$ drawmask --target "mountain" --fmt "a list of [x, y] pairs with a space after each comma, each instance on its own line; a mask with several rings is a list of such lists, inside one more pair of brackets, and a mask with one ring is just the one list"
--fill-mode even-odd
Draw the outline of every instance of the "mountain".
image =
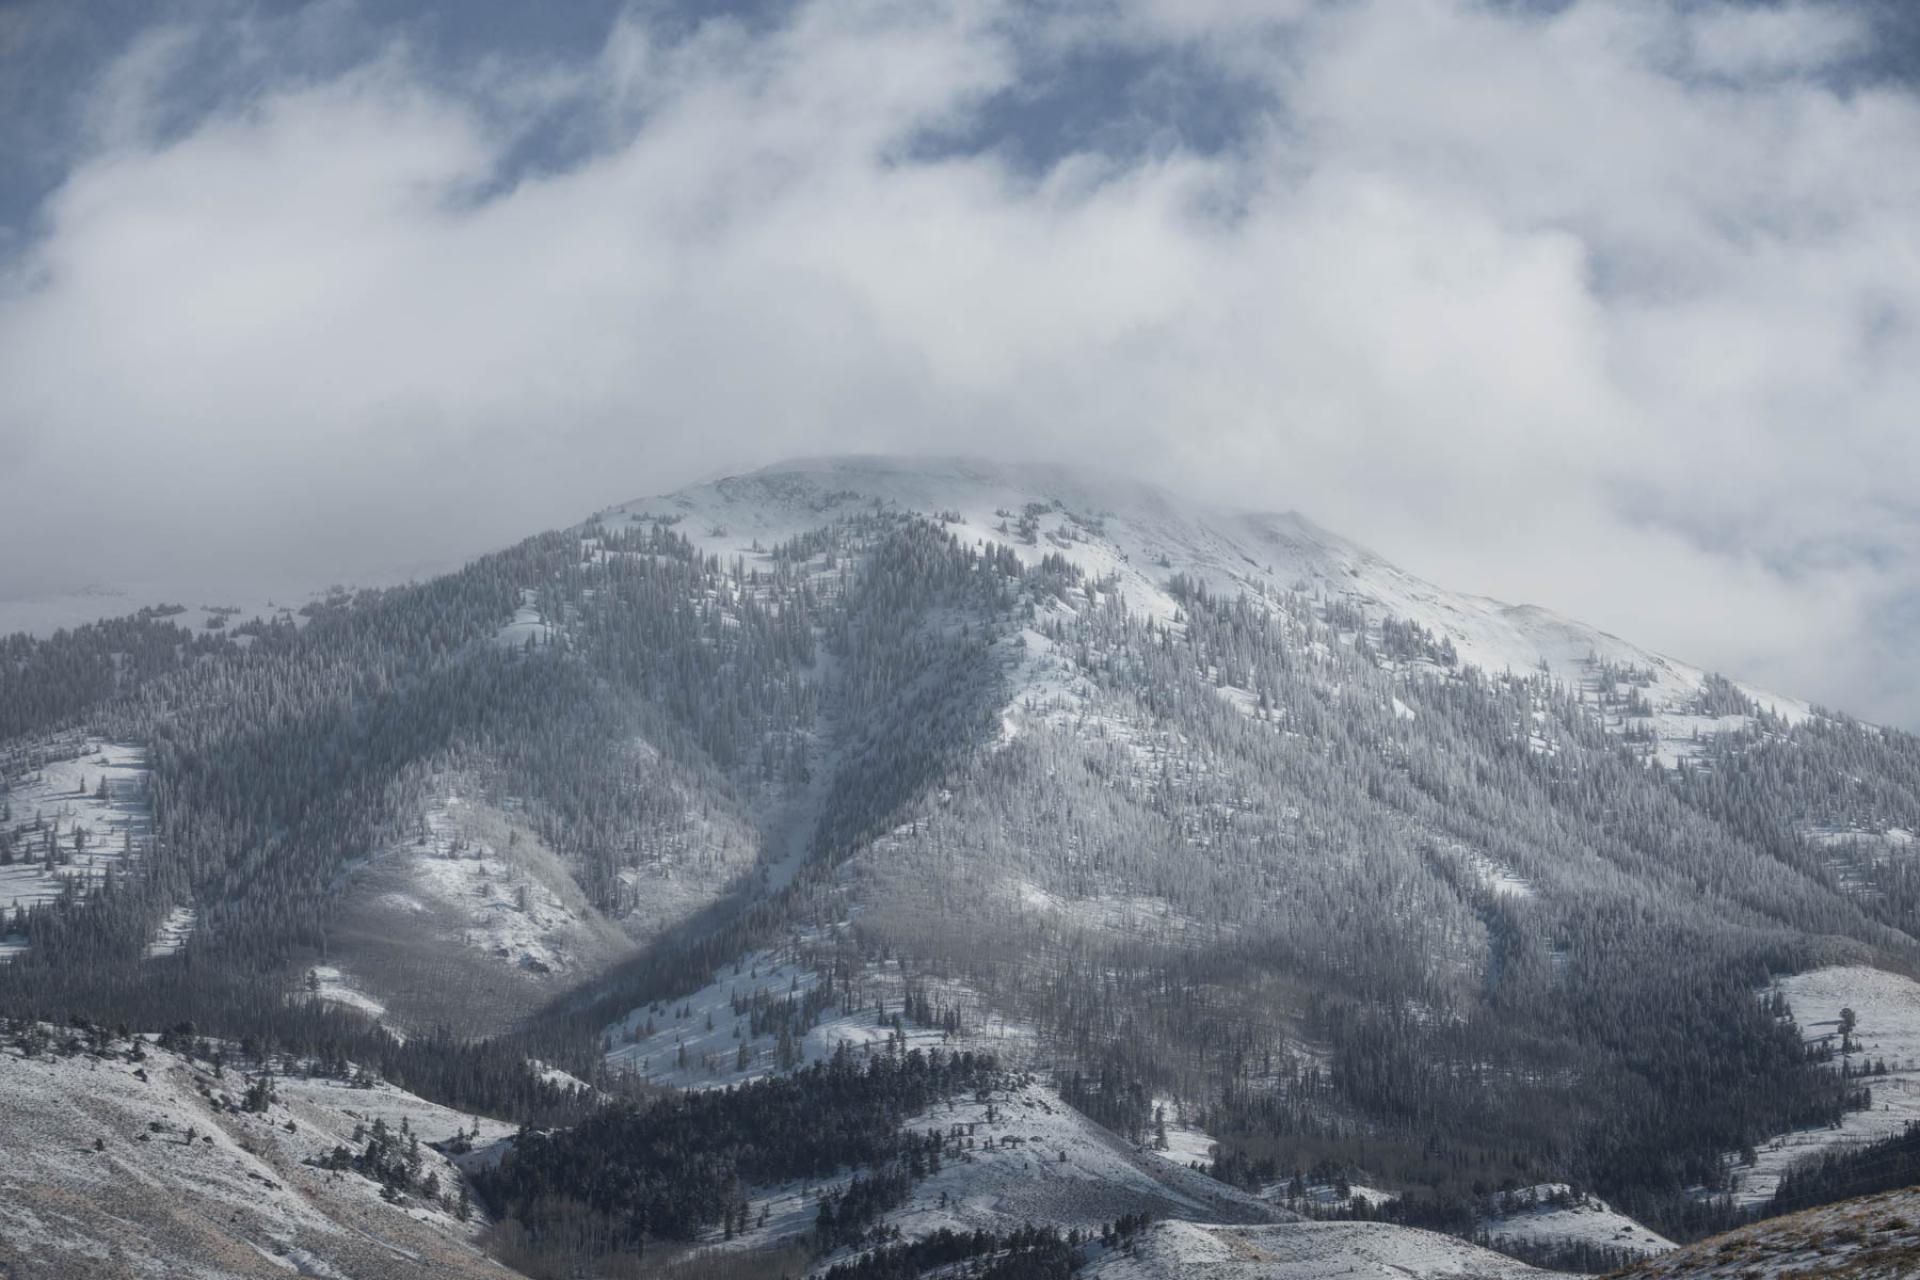
[[[1222, 512], [1089, 472], [945, 459], [828, 459], [788, 464], [614, 507], [419, 585], [327, 596], [294, 615], [184, 630], [158, 611], [0, 644], [0, 910], [0, 1010], [24, 1026], [73, 1017], [156, 1032], [186, 1022], [241, 1060], [349, 1061], [438, 1104], [543, 1127], [475, 1181], [521, 1262], [655, 1243], [767, 1250], [929, 1240], [1043, 1268], [1086, 1246], [1019, 1235], [1034, 1205], [1063, 1234], [1164, 1217], [1199, 1224], [1151, 1237], [1223, 1248], [1216, 1226], [1286, 1234], [1297, 1214], [1354, 1218], [1354, 1241], [1419, 1227], [1488, 1240], [1544, 1266], [1615, 1266], [1768, 1205], [1769, 1147], [1821, 1133], [1874, 1137], [1903, 1074], [1817, 1024], [1851, 1001], [1860, 1031], [1903, 1043], [1920, 945], [1920, 742], [1723, 678], [1541, 610], [1443, 591], [1296, 516]], [[1066, 1164], [1109, 1191], [1037, 1199], [1039, 1150]], [[1073, 1140], [1001, 1130], [986, 1106], [1060, 1115]], [[1519, 1216], [1509, 1193], [1546, 1186], [1557, 1203]], [[841, 1116], [809, 1154], [797, 1115]], [[942, 1116], [983, 1108], [968, 1134]]]

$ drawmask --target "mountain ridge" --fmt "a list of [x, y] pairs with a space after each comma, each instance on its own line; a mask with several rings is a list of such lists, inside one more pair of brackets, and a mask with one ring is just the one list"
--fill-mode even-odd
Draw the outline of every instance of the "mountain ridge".
[[[1293, 511], [1241, 510], [1190, 501], [1158, 486], [1114, 472], [1056, 464], [1008, 465], [965, 456], [828, 455], [790, 460], [606, 508], [591, 519], [641, 516], [662, 505], [708, 527], [685, 530], [701, 548], [720, 555], [750, 554], [754, 542], [769, 541], [860, 500], [886, 502], [904, 510], [965, 515], [955, 532], [976, 538], [1017, 536], [996, 509], [1015, 514], [1014, 503], [1045, 502], [1086, 517], [1115, 516], [1125, 531], [1111, 538], [1120, 563], [1085, 554], [1085, 543], [1057, 540], [1014, 550], [1030, 559], [1058, 550], [1089, 573], [1118, 572], [1134, 606], [1166, 619], [1172, 608], [1155, 577], [1178, 572], [1199, 576], [1213, 590], [1265, 593], [1308, 587], [1420, 625], [1453, 642], [1461, 657], [1492, 674], [1524, 674], [1543, 667], [1564, 683], [1589, 678], [1594, 662], [1650, 670], [1665, 712], [1679, 713], [1710, 672], [1543, 606], [1448, 590], [1401, 570], [1382, 555]], [[1733, 680], [1741, 695], [1787, 720], [1805, 719], [1814, 709], [1802, 700]], [[1706, 726], [1703, 718], [1665, 721], [1663, 739], [1670, 743]], [[753, 521], [741, 529], [725, 526], [728, 513]], [[781, 517], [768, 519], [768, 507], [778, 505]]]

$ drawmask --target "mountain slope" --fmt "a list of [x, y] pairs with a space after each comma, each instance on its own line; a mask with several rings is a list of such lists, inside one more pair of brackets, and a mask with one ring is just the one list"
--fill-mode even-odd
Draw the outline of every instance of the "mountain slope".
[[[414, 1087], [473, 1111], [558, 1124], [580, 1115], [525, 1065], [533, 1057], [620, 1094], [767, 1076], [859, 1046], [993, 1044], [1087, 1119], [1145, 1146], [1174, 1105], [1213, 1139], [1212, 1173], [1245, 1194], [1296, 1181], [1383, 1189], [1392, 1222], [1472, 1234], [1487, 1198], [1507, 1188], [1566, 1183], [1667, 1234], [1694, 1234], [1724, 1217], [1734, 1152], [1858, 1107], [1860, 1083], [1811, 1058], [1771, 979], [1824, 966], [1920, 964], [1920, 878], [1903, 833], [1920, 830], [1920, 743], [1749, 689], [1543, 612], [1444, 592], [1297, 518], [1210, 512], [1142, 487], [1061, 471], [957, 461], [838, 459], [781, 466], [618, 507], [417, 586], [333, 598], [302, 625], [238, 623], [190, 638], [156, 615], [0, 650], [0, 748], [12, 809], [0, 835], [36, 896], [5, 924], [0, 1009], [202, 1030], [388, 1065]], [[74, 741], [140, 754], [144, 809], [95, 877], [60, 874], [75, 822], [34, 819], [37, 760]], [[432, 1049], [435, 1025], [459, 1027], [464, 1057]]]
[[1703, 1240], [1620, 1273], [1621, 1280], [1810, 1280], [1904, 1280], [1920, 1272], [1920, 1188], [1911, 1188], [1805, 1210]]
[[[1814, 755], [1826, 733], [1873, 743], [1876, 734], [1743, 689], [1549, 614], [1443, 593], [1294, 518], [1196, 514], [1153, 492], [1059, 473], [954, 462], [826, 460], [740, 477], [601, 513], [599, 528], [666, 521], [711, 554], [752, 571], [808, 532], [876, 512], [923, 512], [962, 549], [1002, 548], [1036, 587], [989, 642], [1003, 675], [998, 724], [964, 766], [849, 857], [816, 911], [854, 919], [879, 943], [964, 974], [991, 999], [1068, 1041], [1128, 1060], [1118, 1068], [1194, 1098], [1229, 1096], [1258, 1076], [1313, 1098], [1330, 1048], [1336, 1069], [1398, 1039], [1499, 1077], [1495, 1007], [1537, 1006], [1535, 1032], [1592, 1044], [1557, 1011], [1583, 999], [1637, 1003], [1604, 1052], [1632, 1057], [1665, 995], [1659, 967], [1676, 931], [1701, 936], [1695, 977], [1733, 1026], [1766, 969], [1912, 947], [1893, 910], [1854, 891], [1855, 868], [1809, 846], [1800, 796], [1783, 796], [1776, 827], [1733, 816], [1720, 789], [1755, 756]], [[1334, 1086], [1409, 1115], [1470, 1105], [1422, 1065], [1380, 1062]], [[1126, 997], [1136, 1030], [1075, 1000], [1088, 976], [1070, 966], [1090, 947], [1145, 988], [1180, 973], [1163, 1000]], [[1911, 782], [1898, 755], [1881, 766], [1896, 804], [1912, 808]], [[1330, 919], [1354, 920], [1328, 968], [1320, 932]], [[1809, 1094], [1757, 1128], [1822, 1113]], [[1609, 741], [1636, 757], [1689, 768], [1676, 775], [1624, 764]], [[1487, 1100], [1486, 1129], [1513, 1127], [1513, 1108]], [[1717, 1177], [1705, 1134], [1689, 1182]], [[1326, 1003], [1372, 988], [1329, 1026]], [[1769, 1072], [1793, 1073], [1791, 1043], [1780, 1040]], [[1764, 1095], [1776, 1087], [1734, 1077], [1715, 1087]], [[1565, 782], [1584, 773], [1599, 795], [1563, 797]], [[1275, 967], [1306, 989], [1275, 1001]], [[1897, 887], [1904, 870], [1883, 863], [1868, 873]], [[1620, 908], [1652, 917], [1623, 935]], [[1629, 1143], [1673, 1143], [1664, 1124]], [[1769, 1038], [1764, 1016], [1732, 1035]], [[1849, 952], [1832, 934], [1853, 934], [1867, 947]], [[1202, 1066], [1203, 1044], [1228, 1055]]]
[[359, 1152], [374, 1120], [433, 1144], [476, 1128], [483, 1143], [512, 1132], [508, 1125], [450, 1111], [381, 1083], [358, 1089], [338, 1079], [282, 1078], [274, 1101], [251, 1113], [240, 1108], [250, 1078], [150, 1043], [86, 1036], [90, 1049], [63, 1053], [56, 1044], [26, 1057], [13, 1043], [0, 1050], [0, 1118], [11, 1158], [0, 1164], [0, 1272], [24, 1280], [84, 1275], [107, 1278], [176, 1274], [210, 1277], [282, 1277], [291, 1272], [323, 1277], [497, 1276], [501, 1271], [479, 1248], [481, 1221], [463, 1222], [456, 1211], [462, 1176], [451, 1160], [422, 1145], [420, 1182], [432, 1176], [435, 1192], [383, 1197], [381, 1184], [358, 1172], [328, 1170], [315, 1165], [338, 1145]]

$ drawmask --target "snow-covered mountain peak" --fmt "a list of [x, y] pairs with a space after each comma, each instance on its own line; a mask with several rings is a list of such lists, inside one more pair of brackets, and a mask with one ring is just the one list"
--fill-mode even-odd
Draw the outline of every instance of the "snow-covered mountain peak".
[[[1389, 617], [1416, 624], [1452, 646], [1461, 661], [1492, 674], [1544, 672], [1569, 689], [1595, 688], [1603, 679], [1622, 680], [1641, 690], [1647, 713], [1636, 718], [1657, 737], [1669, 763], [1698, 735], [1745, 722], [1736, 712], [1702, 699], [1707, 672], [1537, 606], [1511, 604], [1434, 585], [1297, 513], [1234, 511], [1184, 499], [1157, 487], [1092, 468], [1000, 463], [971, 458], [847, 456], [797, 460], [628, 503], [598, 514], [598, 520], [639, 523], [666, 518], [702, 549], [729, 559], [767, 556], [779, 542], [867, 510], [888, 509], [939, 518], [962, 541], [1008, 545], [1028, 564], [1059, 554], [1141, 614], [1172, 620], [1178, 609], [1167, 583], [1178, 573], [1215, 593], [1279, 600], [1290, 592], [1304, 595], [1320, 606], [1359, 611], [1373, 627]], [[1791, 721], [1811, 714], [1807, 703], [1736, 683], [1751, 702]]]

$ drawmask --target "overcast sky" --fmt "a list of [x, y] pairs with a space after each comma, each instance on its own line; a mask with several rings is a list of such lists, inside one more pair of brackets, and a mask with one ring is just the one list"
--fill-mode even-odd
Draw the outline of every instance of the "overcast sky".
[[0, 599], [120, 580], [345, 580], [471, 554], [628, 498], [807, 452], [930, 451], [1102, 462], [1226, 503], [1298, 510], [1445, 585], [1554, 607], [1684, 658], [1888, 722], [1920, 723], [1920, 130], [1914, 5], [1632, 0], [1144, 0], [679, 4], [85, 4], [0, 4]]

